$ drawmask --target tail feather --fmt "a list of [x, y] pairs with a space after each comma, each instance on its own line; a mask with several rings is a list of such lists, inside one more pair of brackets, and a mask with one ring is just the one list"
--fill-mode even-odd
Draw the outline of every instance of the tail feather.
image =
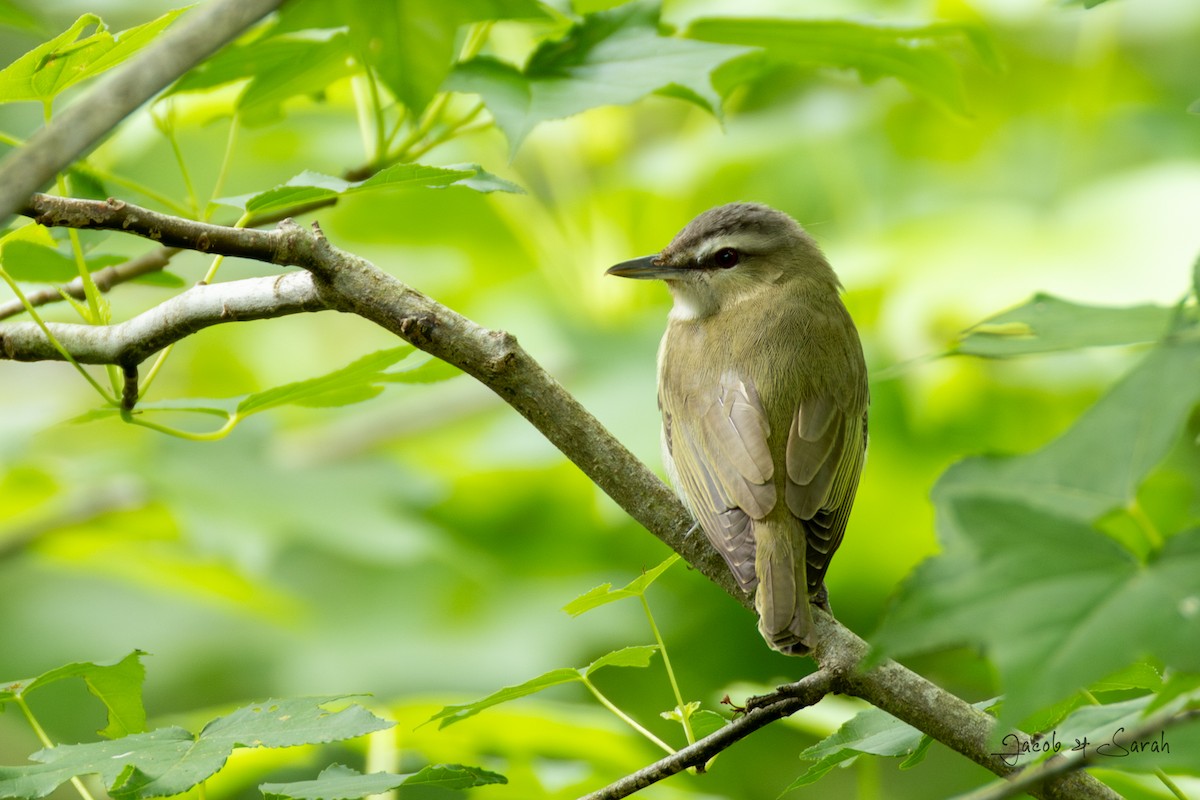
[[[755, 564], [758, 581], [755, 603], [759, 616], [759, 630], [770, 647], [788, 654], [803, 655], [810, 651], [813, 643], [813, 626], [806, 575], [806, 560], [803, 552], [795, 553], [796, 538], [788, 531], [775, 530], [773, 525], [760, 522], [755, 528], [756, 555]], [[801, 538], [798, 544], [803, 551], [804, 543]]]

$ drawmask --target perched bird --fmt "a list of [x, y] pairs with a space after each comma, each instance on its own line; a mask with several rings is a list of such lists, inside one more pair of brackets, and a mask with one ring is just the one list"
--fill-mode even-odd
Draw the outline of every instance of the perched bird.
[[761, 204], [737, 203], [716, 207], [696, 217], [658, 254], [613, 265], [608, 275], [665, 281], [675, 299], [658, 355], [658, 400], [662, 415], [662, 444], [667, 472], [698, 523], [746, 593], [754, 591], [760, 631], [772, 648], [788, 654], [805, 655], [815, 644], [810, 601], [829, 609], [823, 578], [844, 533], [864, 461], [867, 439], [868, 383], [858, 332], [839, 295], [840, 282], [811, 237], [788, 215]]

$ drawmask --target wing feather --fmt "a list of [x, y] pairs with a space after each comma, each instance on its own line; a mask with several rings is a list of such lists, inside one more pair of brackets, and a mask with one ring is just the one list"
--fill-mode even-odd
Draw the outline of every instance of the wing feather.
[[673, 466], [677, 482], [694, 515], [714, 547], [724, 557], [743, 590], [750, 591], [758, 584], [754, 569], [755, 553], [753, 521], [764, 518], [775, 505], [774, 466], [768, 443], [770, 427], [754, 386], [730, 373], [725, 374], [709, 396], [690, 395], [683, 398], [659, 396], [664, 418], [664, 446]]
[[792, 513], [805, 524], [807, 546], [806, 550], [807, 576], [810, 593], [819, 589], [830, 561], [842, 540], [864, 460], [866, 444], [866, 413], [848, 414], [829, 397], [821, 397], [802, 402], [793, 420], [786, 448], [787, 482], [784, 499]]

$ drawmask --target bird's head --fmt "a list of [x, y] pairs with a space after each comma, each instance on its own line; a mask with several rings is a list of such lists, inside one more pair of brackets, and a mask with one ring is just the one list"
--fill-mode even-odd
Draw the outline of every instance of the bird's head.
[[836, 293], [840, 284], [814, 241], [789, 215], [764, 205], [749, 203], [733, 203], [711, 209], [694, 218], [659, 254], [627, 261], [609, 268], [607, 274], [636, 279], [660, 279], [666, 282], [676, 300], [672, 317], [684, 319], [702, 318], [747, 300], [769, 301], [772, 288], [798, 282], [819, 291], [825, 289]]

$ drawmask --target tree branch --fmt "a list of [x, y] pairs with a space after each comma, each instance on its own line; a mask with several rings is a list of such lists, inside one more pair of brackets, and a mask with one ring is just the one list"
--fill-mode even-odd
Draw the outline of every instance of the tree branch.
[[[180, 248], [160, 247], [145, 253], [126, 262], [101, 269], [92, 274], [93, 281], [100, 292], [106, 292], [116, 285], [133, 280], [138, 277], [164, 269], [174, 255], [180, 252]], [[28, 293], [25, 297], [34, 308], [62, 300], [63, 294], [83, 301], [86, 297], [81, 278], [76, 278], [65, 284]], [[13, 300], [6, 303], [0, 303], [0, 320], [23, 313], [26, 309], [24, 304], [19, 300]]]
[[88, 93], [56, 117], [51, 124], [37, 132], [24, 146], [8, 154], [0, 163], [0, 224], [6, 223], [10, 216], [25, 204], [30, 195], [47, 185], [57, 173], [89, 151], [125, 117], [166, 86], [281, 4], [282, 0], [213, 0], [189, 14], [180, 24], [171, 28], [132, 58], [121, 69], [110, 72], [98, 80]]
[[[65, 348], [78, 363], [136, 365], [157, 351], [204, 328], [221, 323], [279, 317], [302, 312], [326, 310], [329, 306], [319, 293], [310, 274], [299, 272], [273, 277], [256, 278], [194, 287], [123, 323], [107, 326], [50, 322], [45, 324], [56, 341]], [[63, 356], [36, 322], [19, 322], [0, 327], [0, 359], [21, 361], [64, 360]]]
[[[37, 196], [28, 210], [46, 224], [72, 224], [121, 230], [177, 246], [194, 246], [213, 252], [304, 268], [310, 275], [287, 275], [280, 279], [316, 306], [357, 314], [475, 377], [521, 414], [631, 516], [713, 582], [750, 609], [751, 599], [738, 589], [729, 570], [702, 535], [688, 535], [693, 521], [673, 492], [615, 438], [504, 331], [487, 330], [415, 290], [365, 260], [337, 249], [314, 227], [308, 230], [285, 220], [273, 231], [235, 229], [178, 219], [115, 201], [99, 202]], [[838, 690], [856, 695], [924, 732], [1002, 777], [1015, 772], [994, 751], [995, 719], [890, 660], [866, 672], [859, 669], [869, 645], [830, 616], [815, 609], [819, 640], [814, 655], [824, 674], [835, 676]], [[178, 338], [195, 330], [198, 320], [210, 325], [231, 320], [211, 302], [220, 290], [224, 310], [242, 288], [262, 291], [261, 279], [193, 289], [179, 297], [173, 324], [157, 328], [148, 344], [140, 348], [130, 343], [133, 327], [125, 331], [124, 349], [111, 345], [105, 356], [132, 359], [164, 344], [165, 329]], [[1118, 795], [1084, 772], [1052, 777], [1027, 791], [1040, 799], [1120, 800]], [[783, 716], [803, 706], [812, 685], [803, 681], [788, 688], [802, 696], [780, 700]], [[19, 350], [8, 326], [0, 329], [0, 353]], [[101, 354], [102, 346], [91, 343], [74, 355], [81, 361]], [[192, 298], [208, 311], [189, 311]], [[41, 342], [43, 358], [56, 358]], [[268, 305], [257, 318], [274, 315]], [[638, 781], [658, 773], [651, 767]]]

